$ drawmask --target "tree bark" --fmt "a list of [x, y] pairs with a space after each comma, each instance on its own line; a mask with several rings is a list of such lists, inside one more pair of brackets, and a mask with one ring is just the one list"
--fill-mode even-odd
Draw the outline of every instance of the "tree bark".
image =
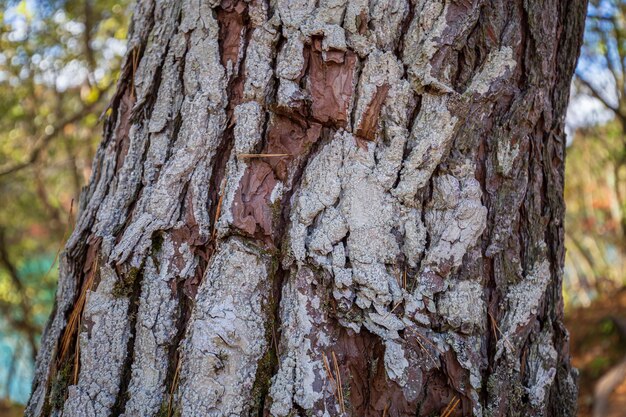
[[94, 161], [92, 180], [82, 195], [79, 219], [62, 257], [56, 306], [42, 340], [28, 416], [217, 416], [256, 415], [287, 416], [574, 416], [576, 399], [576, 372], [571, 368], [562, 313], [564, 112], [583, 30], [586, 1], [362, 0], [222, 0], [144, 0], [136, 5], [123, 72], [107, 115], [103, 139]]

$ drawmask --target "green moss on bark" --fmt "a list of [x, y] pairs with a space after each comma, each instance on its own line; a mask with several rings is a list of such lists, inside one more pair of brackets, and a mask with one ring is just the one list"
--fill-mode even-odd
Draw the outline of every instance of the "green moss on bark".
[[112, 295], [117, 298], [130, 297], [133, 291], [134, 286], [137, 279], [139, 275], [140, 270], [137, 268], [131, 268], [128, 274], [120, 280], [115, 283], [112, 290]]

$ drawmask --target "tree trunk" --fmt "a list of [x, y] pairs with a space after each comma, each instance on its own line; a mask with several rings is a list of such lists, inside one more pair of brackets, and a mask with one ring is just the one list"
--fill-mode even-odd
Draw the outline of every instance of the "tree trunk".
[[223, 0], [144, 0], [136, 5], [126, 58], [116, 94], [110, 106], [91, 182], [82, 195], [79, 219], [62, 257], [56, 308], [44, 334], [27, 416], [431, 416], [574, 416], [577, 373], [571, 368], [562, 316], [564, 116], [572, 74], [581, 41], [586, 7], [585, 0], [446, 1], [368, 0]]

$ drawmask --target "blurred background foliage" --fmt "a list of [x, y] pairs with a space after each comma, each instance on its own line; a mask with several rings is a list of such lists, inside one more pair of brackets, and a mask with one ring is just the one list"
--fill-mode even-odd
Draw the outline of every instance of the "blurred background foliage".
[[565, 200], [567, 205], [566, 216], [566, 272], [564, 294], [567, 308], [582, 306], [587, 307], [599, 295], [621, 288], [624, 283], [624, 250], [626, 250], [626, 221], [624, 199], [626, 192], [623, 169], [624, 149], [624, 134], [620, 125], [614, 121], [604, 125], [578, 128], [567, 151]]
[[572, 98], [566, 122], [569, 129], [565, 179], [566, 218], [565, 229], [566, 257], [565, 261], [564, 294], [567, 326], [570, 332], [573, 362], [580, 372], [579, 416], [626, 416], [626, 213], [626, 0], [590, 0], [584, 37], [584, 42], [572, 87]]
[[[53, 304], [57, 275], [56, 257], [72, 228], [79, 194], [89, 177], [91, 160], [98, 144], [102, 127], [99, 119], [114, 88], [125, 45], [130, 0], [0, 0], [0, 416], [18, 415], [20, 408], [14, 406], [28, 399], [34, 358], [40, 333]], [[568, 140], [566, 171], [566, 247], [564, 291], [566, 315], [570, 325], [574, 361], [581, 371], [580, 415], [590, 415], [594, 402], [601, 401], [593, 395], [594, 385], [626, 357], [626, 297], [625, 284], [626, 238], [626, 0], [592, 0], [589, 8], [584, 45], [572, 89], [572, 100], [567, 118]], [[612, 406], [609, 415], [626, 415], [626, 405], [619, 402], [626, 392], [624, 381], [609, 394]]]
[[10, 401], [22, 403], [28, 399], [33, 362], [37, 351], [39, 336], [53, 305], [58, 272], [56, 258], [73, 224], [79, 194], [90, 175], [92, 159], [99, 141], [102, 128], [99, 119], [115, 86], [121, 59], [124, 53], [128, 21], [128, 0], [34, 0], [12, 1], [0, 0], [0, 398], [5, 399], [0, 406], [0, 415]]

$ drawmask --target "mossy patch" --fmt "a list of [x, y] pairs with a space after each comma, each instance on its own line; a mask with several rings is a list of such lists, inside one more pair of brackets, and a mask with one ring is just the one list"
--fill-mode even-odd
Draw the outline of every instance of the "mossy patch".
[[166, 399], [164, 400], [163, 400], [159, 409], [156, 415], [156, 417], [168, 417], [168, 412], [169, 404], [167, 399]]
[[164, 237], [160, 234], [154, 234], [151, 240], [151, 249], [152, 254], [155, 254], [159, 252], [162, 248], [164, 241]]
[[131, 268], [128, 274], [120, 280], [115, 283], [112, 290], [112, 295], [117, 298], [129, 297], [132, 295], [134, 287], [140, 272], [139, 268]]
[[73, 372], [73, 360], [67, 360], [63, 365], [51, 383], [50, 390], [49, 403], [51, 410], [58, 409], [62, 409], [65, 401]]
[[274, 370], [277, 365], [277, 360], [274, 347], [269, 347], [264, 354], [259, 360], [257, 364], [257, 370], [254, 384], [252, 390], [252, 394], [253, 402], [251, 415], [262, 415], [269, 389]]
[[[272, 295], [263, 307], [263, 313], [267, 320], [265, 324], [265, 338], [268, 345], [262, 357], [258, 360], [255, 381], [253, 385], [252, 392], [253, 403], [250, 415], [263, 415], [263, 410], [265, 406], [271, 383], [271, 379], [278, 366], [278, 354], [276, 347], [278, 342], [275, 338], [276, 315], [278, 314], [277, 302]], [[277, 274], [280, 267], [278, 256], [273, 256], [271, 260], [269, 277], [272, 283], [277, 279]]]

